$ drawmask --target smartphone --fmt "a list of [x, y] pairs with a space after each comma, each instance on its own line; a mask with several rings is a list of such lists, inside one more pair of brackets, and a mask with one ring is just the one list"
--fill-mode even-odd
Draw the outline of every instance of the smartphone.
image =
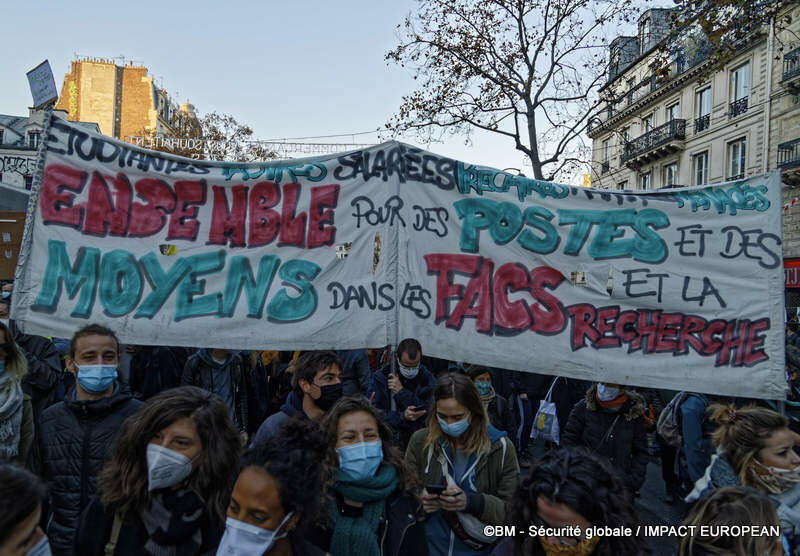
[[431, 485], [426, 485], [425, 487], [426, 491], [430, 494], [441, 495], [446, 490], [447, 486], [445, 485], [438, 485], [435, 484]]

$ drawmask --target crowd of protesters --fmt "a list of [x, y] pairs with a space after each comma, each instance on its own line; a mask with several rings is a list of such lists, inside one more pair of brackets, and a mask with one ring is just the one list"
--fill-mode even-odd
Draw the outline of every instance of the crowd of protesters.
[[[635, 506], [650, 461], [660, 461], [666, 504], [684, 498], [693, 504], [684, 522], [699, 532], [676, 540], [677, 555], [800, 555], [800, 459], [794, 449], [798, 437], [793, 402], [800, 408], [800, 337], [787, 328], [787, 414], [770, 401], [736, 400], [689, 392], [667, 392], [493, 368], [427, 357], [419, 340], [410, 337], [391, 348], [297, 352], [121, 345], [112, 329], [89, 323], [67, 339], [25, 335], [6, 316], [14, 286], [5, 283], [0, 301], [0, 555], [323, 555], [637, 555], [650, 553]], [[701, 526], [765, 526], [769, 534], [732, 537]], [[627, 528], [630, 534], [591, 535], [592, 528]], [[492, 534], [496, 525], [517, 528], [512, 538]]]

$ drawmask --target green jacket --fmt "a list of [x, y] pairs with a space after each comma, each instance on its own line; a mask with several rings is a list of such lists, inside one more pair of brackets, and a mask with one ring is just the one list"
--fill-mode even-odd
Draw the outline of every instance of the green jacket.
[[[491, 432], [499, 432], [490, 426], [490, 437], [493, 441], [488, 452], [480, 456], [475, 469], [475, 488], [482, 500], [478, 507], [483, 509], [475, 516], [485, 523], [492, 525], [502, 525], [506, 523], [505, 514], [505, 504], [514, 492], [519, 482], [520, 470], [514, 446], [504, 433], [498, 435]], [[406, 460], [416, 472], [423, 485], [440, 483], [443, 476], [442, 461], [446, 461], [441, 447], [438, 443], [430, 447], [424, 447], [424, 442], [429, 430], [425, 428], [414, 433], [411, 438], [406, 453]]]

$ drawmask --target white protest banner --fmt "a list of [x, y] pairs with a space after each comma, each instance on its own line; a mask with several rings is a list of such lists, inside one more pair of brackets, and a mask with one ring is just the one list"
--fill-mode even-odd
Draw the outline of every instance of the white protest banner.
[[48, 103], [57, 100], [58, 96], [53, 74], [47, 59], [35, 68], [26, 73], [33, 99], [33, 104], [36, 109]]
[[67, 338], [84, 323], [98, 322], [113, 328], [124, 342], [243, 349], [304, 349], [380, 347], [407, 337], [419, 338], [427, 354], [498, 367], [635, 385], [734, 395], [779, 398], [783, 397], [783, 288], [780, 182], [776, 173], [711, 187], [635, 193], [598, 191], [537, 181], [449, 159], [395, 141], [339, 155], [262, 163], [234, 164], [189, 160], [144, 150], [52, 118], [42, 178], [18, 269], [12, 314], [26, 332]]

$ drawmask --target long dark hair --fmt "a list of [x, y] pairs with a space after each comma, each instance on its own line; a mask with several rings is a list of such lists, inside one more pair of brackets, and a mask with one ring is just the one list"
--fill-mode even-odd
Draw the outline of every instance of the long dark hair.
[[[527, 531], [538, 515], [537, 500], [540, 495], [556, 503], [568, 506], [581, 515], [594, 526], [630, 527], [635, 531], [639, 522], [632, 499], [625, 486], [605, 461], [584, 448], [563, 448], [548, 453], [531, 467], [528, 475], [518, 487], [509, 503], [510, 524], [516, 525], [518, 531]], [[636, 555], [650, 553], [642, 536], [609, 536], [602, 537], [593, 554], [600, 556]], [[521, 545], [526, 536], [517, 536], [516, 541]]]
[[338, 426], [340, 418], [349, 413], [362, 411], [373, 417], [377, 425], [382, 444], [383, 456], [383, 462], [394, 467], [397, 471], [398, 481], [398, 490], [405, 492], [407, 495], [414, 496], [420, 485], [415, 473], [406, 462], [400, 450], [394, 446], [392, 432], [380, 413], [364, 396], [349, 396], [340, 399], [326, 414], [321, 424], [325, 435], [326, 453], [325, 461], [326, 461], [325, 483], [328, 487], [333, 484], [339, 464], [338, 455], [336, 451], [336, 445], [338, 437]]
[[123, 515], [146, 508], [150, 501], [148, 489], [147, 445], [157, 433], [181, 418], [192, 418], [202, 443], [202, 450], [193, 464], [193, 473], [188, 477], [189, 486], [201, 496], [214, 517], [222, 523], [225, 519], [227, 507], [241, 452], [241, 442], [238, 432], [230, 420], [227, 408], [221, 398], [205, 390], [190, 385], [164, 391], [151, 398], [134, 414], [124, 421], [115, 441], [112, 458], [103, 468], [97, 480], [102, 504], [119, 512]]
[[300, 517], [298, 528], [315, 521], [319, 516], [322, 498], [322, 469], [326, 451], [325, 438], [319, 425], [306, 419], [292, 418], [283, 424], [276, 435], [254, 445], [243, 456], [241, 469], [256, 467], [264, 470], [277, 482], [280, 502], [285, 513], [293, 512]]
[[476, 387], [471, 379], [461, 374], [453, 373], [447, 373], [439, 378], [434, 390], [432, 406], [429, 412], [428, 421], [428, 432], [424, 445], [431, 446], [439, 440], [449, 440], [442, 430], [437, 419], [437, 401], [454, 398], [458, 403], [466, 408], [471, 418], [469, 427], [459, 439], [461, 448], [464, 453], [480, 455], [490, 449], [490, 440], [487, 429], [488, 423], [488, 418]]
[[23, 377], [27, 372], [27, 361], [15, 341], [11, 329], [0, 321], [0, 331], [4, 332], [5, 341], [8, 346], [6, 350], [7, 354], [5, 361], [5, 372], [18, 378]]
[[4, 544], [20, 523], [33, 514], [42, 503], [46, 495], [46, 488], [40, 479], [32, 473], [14, 464], [2, 463], [0, 467], [0, 500], [5, 500], [0, 511], [0, 547]]

